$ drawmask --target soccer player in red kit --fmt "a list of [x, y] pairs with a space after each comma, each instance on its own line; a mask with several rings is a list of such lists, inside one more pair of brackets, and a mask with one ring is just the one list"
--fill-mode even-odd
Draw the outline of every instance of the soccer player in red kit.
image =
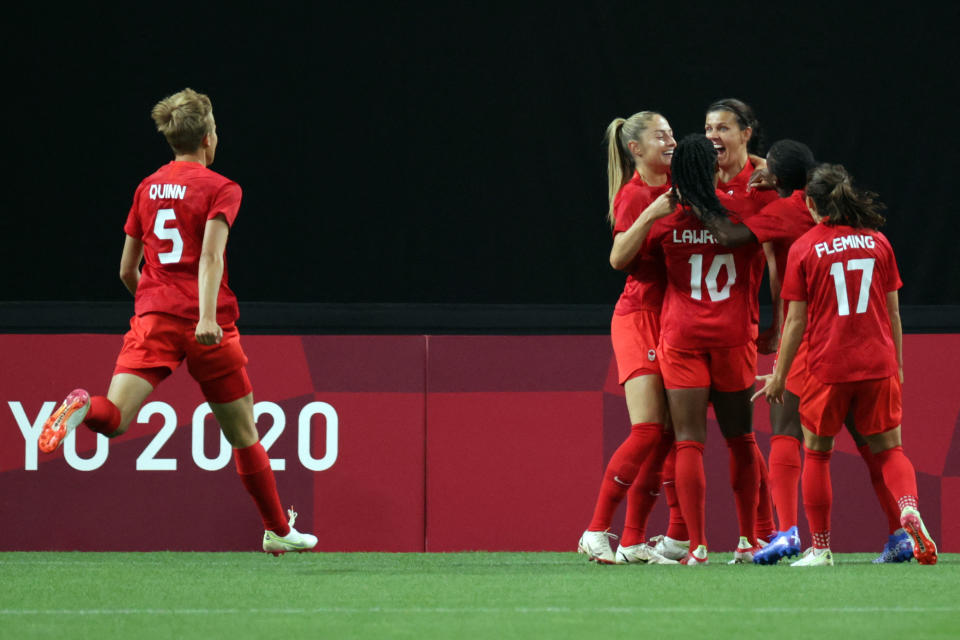
[[[762, 138], [760, 122], [749, 104], [736, 98], [727, 98], [714, 101], [706, 110], [704, 128], [705, 134], [717, 151], [718, 190], [740, 204], [738, 210], [746, 212], [758, 212], [766, 205], [777, 200], [777, 194], [771, 190], [751, 188], [750, 182], [761, 161], [755, 154], [759, 152]], [[765, 542], [773, 538], [776, 532], [768, 483], [768, 471], [762, 454], [754, 441], [755, 452], [760, 478], [760, 488], [758, 497], [757, 538]], [[770, 328], [758, 335], [757, 342], [760, 353], [773, 353], [776, 349], [776, 319]], [[755, 266], [757, 279], [761, 279], [765, 262], [772, 274], [775, 267], [771, 246], [764, 244], [764, 254], [758, 256]]]
[[[675, 564], [644, 543], [646, 522], [660, 487], [660, 468], [673, 443], [673, 433], [666, 425], [666, 403], [656, 350], [659, 339], [659, 317], [665, 283], [663, 264], [639, 252], [653, 222], [674, 210], [675, 202], [670, 192], [669, 169], [675, 142], [668, 121], [656, 112], [642, 111], [627, 119], [616, 118], [607, 129], [610, 209], [608, 215], [615, 235], [609, 261], [614, 268], [628, 271], [628, 277], [611, 322], [611, 336], [618, 368], [619, 381], [624, 387], [628, 413], [632, 424], [630, 434], [613, 455], [606, 468], [591, 521], [578, 542], [578, 551], [597, 563], [638, 563]], [[627, 515], [621, 544], [614, 555], [609, 542], [612, 516], [625, 495], [627, 499]]]
[[715, 190], [717, 154], [712, 143], [702, 135], [686, 136], [675, 149], [671, 169], [674, 185], [683, 207], [654, 224], [642, 250], [665, 262], [667, 284], [661, 316], [660, 362], [676, 439], [676, 489], [690, 539], [690, 550], [685, 559], [685, 564], [704, 564], [708, 561], [704, 519], [705, 507], [705, 483], [703, 460], [708, 403], [713, 402], [715, 414], [731, 452], [731, 483], [734, 489], [741, 537], [747, 546], [739, 551], [742, 561], [749, 561], [758, 547], [755, 532], [759, 479], [750, 402], [756, 366], [758, 272], [755, 266], [761, 248], [756, 244], [730, 249], [720, 246], [690, 209], [749, 215], [753, 210]]
[[[808, 173], [816, 164], [813, 154], [806, 145], [792, 140], [780, 140], [770, 147], [764, 173], [766, 184], [774, 188], [781, 197], [764, 207], [762, 211], [739, 225], [722, 216], [710, 216], [700, 219], [723, 246], [736, 246], [748, 242], [768, 243], [776, 260], [770, 275], [772, 298], [775, 306], [776, 336], [778, 340], [788, 300], [783, 302], [780, 292], [789, 246], [815, 224], [806, 204], [804, 190]], [[805, 355], [807, 342], [802, 342], [787, 377], [783, 404], [770, 404], [772, 432], [769, 468], [769, 481], [780, 524], [777, 536], [753, 557], [756, 564], [774, 564], [782, 558], [799, 554], [802, 549], [796, 525], [797, 521], [798, 486], [801, 468], [800, 449], [803, 437], [798, 409], [800, 396], [806, 376]], [[852, 420], [848, 419], [845, 423], [869, 469], [873, 485], [881, 505], [891, 522], [891, 534], [883, 553], [875, 562], [899, 562], [913, 557], [909, 536], [899, 526], [899, 508], [883, 482], [878, 463], [866, 443], [856, 430]]]
[[52, 453], [72, 430], [81, 424], [110, 438], [122, 435], [152, 390], [186, 359], [189, 374], [197, 380], [234, 453], [237, 471], [260, 512], [264, 524], [263, 549], [275, 555], [314, 548], [317, 537], [294, 530], [295, 512], [283, 513], [268, 455], [261, 444], [254, 420], [252, 388], [245, 369], [246, 360], [235, 324], [238, 314], [237, 300], [227, 283], [225, 252], [228, 235], [240, 207], [241, 189], [236, 183], [208, 169], [214, 160], [218, 139], [210, 98], [188, 88], [157, 103], [151, 115], [173, 150], [175, 158], [139, 184], [124, 228], [126, 235], [120, 266], [121, 280], [135, 297], [135, 310], [106, 396], [91, 396], [83, 389], [74, 390], [45, 423], [37, 443], [42, 452]]
[[833, 566], [830, 544], [830, 511], [833, 503], [829, 465], [834, 438], [851, 410], [858, 428], [878, 460], [884, 480], [901, 509], [900, 523], [913, 540], [914, 555], [921, 564], [936, 564], [938, 552], [919, 514], [915, 470], [901, 447], [902, 330], [899, 315], [898, 289], [902, 286], [893, 251], [886, 237], [878, 229], [885, 221], [875, 194], [858, 190], [841, 165], [821, 165], [813, 171], [806, 187], [806, 202], [817, 224], [791, 246], [781, 297], [790, 301], [776, 368], [756, 395], [781, 403], [787, 374], [807, 330], [807, 375], [799, 405], [806, 455], [802, 478], [805, 509], [814, 543], [793, 566]]

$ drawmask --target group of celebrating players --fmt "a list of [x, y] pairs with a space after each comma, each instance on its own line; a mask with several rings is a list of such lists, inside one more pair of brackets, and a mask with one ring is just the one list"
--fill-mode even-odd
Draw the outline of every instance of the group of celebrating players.
[[[731, 563], [771, 564], [800, 555], [791, 566], [830, 566], [831, 455], [834, 438], [845, 423], [869, 469], [872, 484], [889, 523], [889, 538], [876, 562], [904, 562], [915, 556], [920, 564], [936, 564], [937, 550], [918, 511], [916, 473], [901, 446], [902, 333], [897, 292], [902, 285], [891, 246], [879, 229], [885, 220], [876, 194], [858, 188], [842, 165], [818, 164], [806, 144], [784, 139], [772, 145], [765, 159], [756, 155], [759, 125], [750, 106], [734, 98], [711, 103], [706, 112], [705, 135], [692, 134], [677, 142], [665, 116], [650, 110], [614, 120], [608, 127], [609, 220], [614, 230], [610, 266], [627, 272], [626, 283], [611, 320], [611, 336], [632, 430], [607, 464], [592, 518], [577, 547], [596, 563], [708, 564], [703, 456], [709, 404], [730, 451], [730, 480], [735, 499], [740, 536]], [[768, 467], [752, 433], [752, 402], [761, 395], [770, 401], [772, 435]], [[671, 510], [667, 534], [646, 540], [646, 524], [661, 486]], [[760, 334], [758, 295], [766, 265], [775, 315], [771, 329]], [[625, 528], [615, 553], [610, 544], [613, 513], [626, 496]], [[798, 528], [799, 482], [812, 543], [803, 553]], [[757, 377], [757, 352], [778, 352], [774, 373]]]

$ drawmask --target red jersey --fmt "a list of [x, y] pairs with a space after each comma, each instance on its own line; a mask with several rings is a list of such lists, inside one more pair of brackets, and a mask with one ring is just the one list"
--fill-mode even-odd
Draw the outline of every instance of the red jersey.
[[[222, 213], [228, 225], [232, 225], [237, 215], [242, 194], [238, 184], [196, 162], [172, 161], [141, 182], [136, 191], [124, 229], [126, 234], [143, 242], [145, 260], [135, 297], [135, 314], [140, 315], [152, 312], [161, 312], [197, 321], [199, 317], [198, 265], [207, 221]], [[217, 323], [223, 325], [235, 322], [239, 314], [236, 296], [228, 286], [225, 264], [217, 300]]]
[[798, 239], [790, 249], [781, 296], [786, 300], [802, 300], [807, 302], [808, 370], [822, 382], [829, 384], [884, 378], [897, 374], [898, 367], [886, 302], [886, 293], [898, 290], [902, 285], [892, 249], [886, 237], [878, 231], [839, 225], [818, 224]]
[[[623, 291], [615, 307], [615, 314], [624, 315], [641, 310], [660, 312], [663, 299], [666, 277], [662, 261], [646, 253], [641, 251], [631, 265]], [[614, 235], [628, 230], [647, 207], [658, 197], [670, 188], [669, 183], [662, 186], [650, 186], [643, 181], [638, 172], [633, 178], [619, 190], [614, 200], [615, 225], [613, 231]]]
[[[740, 346], [754, 340], [758, 334], [758, 292], [761, 274], [757, 270], [758, 254], [763, 254], [760, 245], [752, 242], [735, 248], [727, 248], [720, 245], [691, 212], [680, 209], [672, 214], [657, 221], [648, 236], [644, 251], [656, 256], [666, 264], [667, 284], [661, 316], [661, 336], [666, 343], [675, 348], [688, 349], [723, 348]], [[738, 222], [743, 220], [743, 212], [752, 213], [751, 207], [742, 201], [734, 201], [718, 192], [721, 202]]]
[[[794, 242], [816, 224], [813, 219], [805, 203], [805, 194], [803, 190], [796, 190], [788, 198], [778, 198], [767, 205], [756, 215], [747, 219], [743, 222], [753, 233], [760, 243], [771, 242], [775, 257], [776, 268], [782, 283], [786, 270], [787, 257], [789, 249]], [[784, 310], [785, 315], [788, 305], [785, 301]]]
[[778, 194], [773, 190], [763, 190], [751, 189], [747, 191], [748, 182], [755, 169], [749, 157], [741, 171], [728, 182], [718, 182], [717, 190], [736, 200], [745, 200], [749, 202], [755, 211], [759, 211], [768, 204], [778, 199]]

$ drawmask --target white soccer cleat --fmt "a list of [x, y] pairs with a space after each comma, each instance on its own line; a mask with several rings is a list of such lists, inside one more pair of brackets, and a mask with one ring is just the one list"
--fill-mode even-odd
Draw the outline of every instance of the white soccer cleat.
[[822, 549], [810, 547], [802, 555], [801, 559], [794, 562], [789, 566], [796, 567], [823, 566], [834, 566], [831, 549]]
[[619, 539], [616, 535], [608, 531], [585, 531], [578, 542], [578, 553], [587, 555], [589, 560], [602, 564], [616, 564], [616, 560], [609, 541], [610, 538]]
[[291, 507], [288, 511], [290, 531], [286, 536], [280, 536], [271, 531], [265, 530], [263, 538], [263, 552], [272, 553], [275, 557], [288, 552], [302, 552], [307, 551], [315, 547], [318, 541], [317, 537], [311, 534], [302, 533], [293, 528], [297, 514]]
[[704, 545], [700, 545], [692, 552], [688, 553], [680, 563], [688, 566], [703, 565], [709, 565], [707, 547]]
[[761, 550], [761, 546], [753, 546], [747, 538], [743, 536], [740, 536], [737, 548], [734, 552], [733, 559], [728, 562], [728, 564], [745, 564], [753, 562], [754, 554]]
[[670, 560], [681, 561], [685, 558], [689, 552], [690, 540], [684, 541], [676, 540], [665, 535], [659, 535], [650, 539], [648, 544], [651, 545], [656, 553]]
[[678, 561], [667, 558], [656, 552], [654, 548], [649, 545], [644, 543], [625, 547], [620, 544], [615, 555], [617, 564], [661, 564], [670, 565], [679, 564]]

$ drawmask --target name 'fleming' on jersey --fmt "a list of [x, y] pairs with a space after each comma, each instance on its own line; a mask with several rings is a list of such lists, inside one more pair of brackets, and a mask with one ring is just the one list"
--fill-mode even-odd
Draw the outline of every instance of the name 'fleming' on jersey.
[[814, 248], [819, 259], [824, 255], [830, 255], [850, 249], [875, 249], [875, 244], [874, 239], [871, 235], [855, 234], [832, 238], [831, 242], [821, 242], [816, 244]]

